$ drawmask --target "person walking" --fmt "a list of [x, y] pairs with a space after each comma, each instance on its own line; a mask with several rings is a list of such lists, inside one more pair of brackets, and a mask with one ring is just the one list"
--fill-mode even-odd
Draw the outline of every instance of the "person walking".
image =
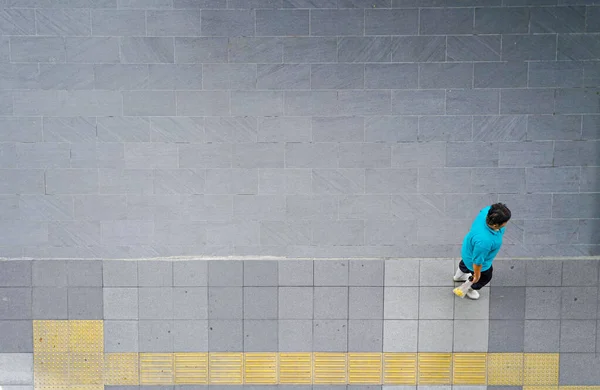
[[475, 219], [468, 234], [464, 238], [461, 253], [462, 259], [454, 276], [454, 282], [464, 282], [468, 280], [472, 277], [473, 284], [466, 293], [467, 297], [474, 300], [479, 299], [480, 295], [478, 291], [491, 281], [493, 272], [493, 261], [501, 247], [502, 241], [506, 226], [511, 217], [511, 212], [505, 204], [501, 203], [497, 203], [483, 208]]

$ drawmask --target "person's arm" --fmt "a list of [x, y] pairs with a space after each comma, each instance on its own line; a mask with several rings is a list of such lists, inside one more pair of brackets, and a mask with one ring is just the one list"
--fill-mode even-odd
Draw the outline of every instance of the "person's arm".
[[481, 275], [482, 266], [486, 258], [489, 253], [489, 249], [480, 243], [476, 242], [474, 246], [473, 253], [473, 283], [477, 283], [480, 279]]

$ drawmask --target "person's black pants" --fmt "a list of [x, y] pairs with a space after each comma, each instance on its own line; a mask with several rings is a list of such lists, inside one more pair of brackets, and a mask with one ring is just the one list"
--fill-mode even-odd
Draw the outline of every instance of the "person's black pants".
[[[489, 283], [491, 281], [493, 273], [493, 265], [488, 270], [480, 272], [482, 273], [478, 282], [473, 284], [471, 288], [474, 290], [479, 290]], [[468, 269], [462, 260], [461, 260], [459, 264], [459, 268], [461, 272], [466, 273], [473, 274], [473, 271]]]

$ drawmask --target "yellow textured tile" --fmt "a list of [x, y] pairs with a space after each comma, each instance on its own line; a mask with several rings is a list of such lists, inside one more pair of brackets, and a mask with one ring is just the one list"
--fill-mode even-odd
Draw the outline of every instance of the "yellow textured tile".
[[447, 385], [451, 384], [452, 370], [452, 354], [448, 353], [418, 353], [418, 381], [419, 385]]
[[36, 387], [46, 387], [67, 386], [68, 384], [69, 360], [69, 355], [66, 353], [34, 353], [34, 383]]
[[559, 386], [523, 386], [523, 390], [559, 390]]
[[348, 353], [348, 384], [381, 384], [382, 380], [382, 353]]
[[245, 368], [244, 377], [244, 383], [249, 384], [277, 384], [278, 380], [278, 376], [277, 353], [245, 353], [244, 370]]
[[208, 384], [208, 353], [175, 353], [174, 358], [174, 368], [175, 384]]
[[417, 381], [417, 354], [413, 353], [386, 353], [382, 355], [384, 360], [383, 364], [384, 368], [383, 379], [384, 384], [395, 385], [416, 385]]
[[108, 353], [104, 355], [104, 381], [106, 385], [139, 385], [139, 357], [137, 353]]
[[52, 353], [57, 352], [69, 352], [69, 321], [45, 321], [35, 320], [33, 323], [34, 353], [43, 353], [48, 352]]
[[526, 353], [524, 356], [524, 385], [531, 386], [558, 386], [559, 382], [559, 353]]
[[488, 353], [488, 385], [521, 386], [523, 385], [523, 353]]
[[173, 354], [169, 353], [140, 353], [140, 385], [168, 385], [173, 384]]
[[280, 353], [279, 358], [279, 384], [312, 384], [312, 353]]
[[313, 358], [313, 362], [314, 384], [346, 384], [347, 380], [347, 355], [344, 353], [314, 353]]
[[487, 357], [485, 353], [455, 353], [453, 356], [453, 384], [458, 385], [486, 385], [487, 381]]
[[103, 385], [103, 368], [104, 364], [103, 353], [71, 353], [69, 356], [69, 386], [78, 385]]
[[76, 320], [74, 321], [70, 321], [69, 334], [69, 347], [71, 352], [92, 353], [103, 353], [104, 349], [103, 328], [103, 320]]
[[244, 358], [242, 353], [209, 353], [209, 378], [210, 384], [226, 384], [239, 385], [243, 384], [243, 374]]

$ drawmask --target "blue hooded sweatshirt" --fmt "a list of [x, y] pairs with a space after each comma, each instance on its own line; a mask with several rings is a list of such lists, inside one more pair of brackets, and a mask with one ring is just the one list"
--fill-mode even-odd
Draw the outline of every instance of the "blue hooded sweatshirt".
[[482, 265], [482, 272], [488, 270], [492, 265], [493, 261], [500, 249], [505, 228], [502, 228], [498, 231], [493, 230], [487, 225], [486, 218], [491, 206], [482, 209], [474, 221], [469, 232], [464, 239], [462, 249], [462, 259], [467, 268], [472, 271], [474, 265]]

